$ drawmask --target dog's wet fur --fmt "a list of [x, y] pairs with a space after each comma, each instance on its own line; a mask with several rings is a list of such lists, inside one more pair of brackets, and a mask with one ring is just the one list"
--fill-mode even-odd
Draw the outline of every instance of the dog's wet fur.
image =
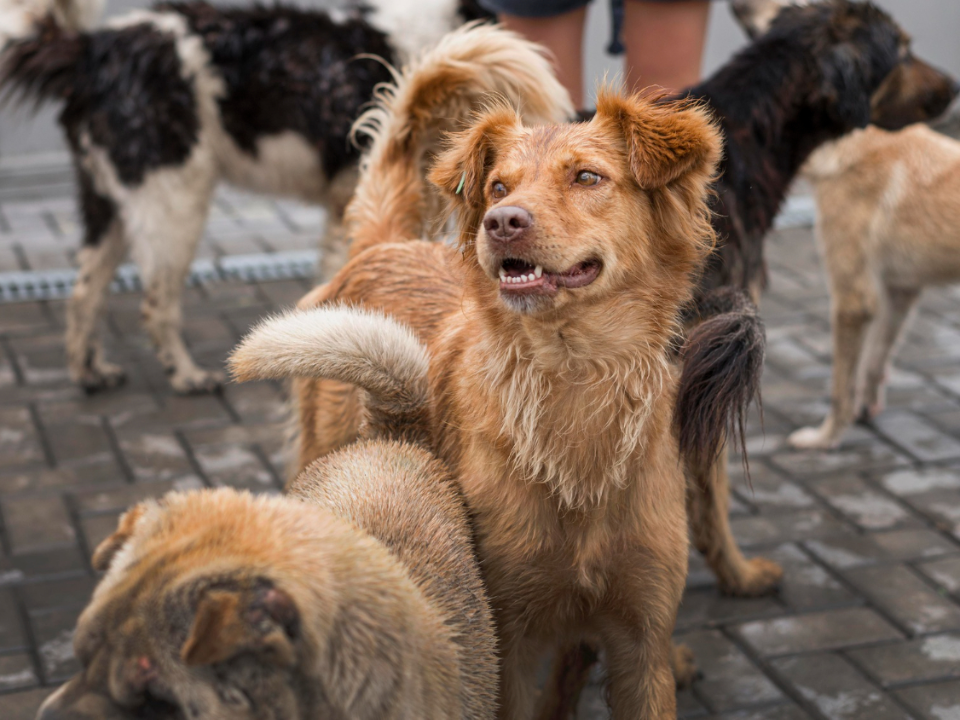
[[385, 63], [399, 64], [406, 53], [428, 46], [476, 12], [472, 3], [464, 3], [459, 14], [457, 0], [435, 0], [418, 9], [402, 1], [374, 0], [369, 8], [310, 11], [283, 4], [248, 7], [220, 7], [196, 0], [164, 3], [116, 18], [97, 30], [79, 32], [63, 27], [52, 15], [37, 24], [31, 35], [10, 41], [0, 60], [0, 89], [7, 98], [29, 103], [56, 102], [62, 104], [59, 119], [74, 159], [84, 235], [79, 274], [67, 311], [66, 351], [71, 378], [91, 393], [124, 383], [124, 369], [104, 359], [96, 330], [113, 272], [129, 250], [144, 274], [143, 320], [176, 392], [206, 392], [218, 389], [222, 374], [197, 367], [181, 337], [181, 292], [203, 230], [215, 186], [223, 180], [253, 191], [291, 197], [326, 207], [328, 219], [322, 241], [324, 272], [331, 274], [343, 261], [342, 213], [355, 185], [359, 152], [349, 136], [352, 124], [379, 86], [393, 78]]
[[[351, 377], [387, 412], [367, 425], [369, 437], [311, 464], [288, 488], [288, 497], [260, 497], [228, 489], [173, 494], [135, 506], [121, 518], [117, 531], [96, 549], [93, 565], [107, 572], [79, 620], [74, 640], [81, 671], [43, 704], [39, 720], [235, 720], [313, 720], [317, 718], [369, 720], [492, 720], [497, 698], [496, 647], [491, 612], [476, 559], [467, 511], [449, 470], [420, 444], [395, 438], [394, 430], [402, 425], [404, 437], [424, 436], [422, 394], [407, 394], [395, 371], [415, 386], [426, 385], [426, 353], [411, 333], [387, 318], [349, 310], [329, 310], [312, 325], [313, 338], [328, 347], [327, 364], [312, 371], [334, 377]], [[369, 329], [360, 348], [337, 343], [343, 324]], [[356, 350], [367, 353], [368, 362], [358, 365]], [[396, 365], [369, 360], [397, 356]]]
[[701, 291], [728, 285], [744, 289], [757, 300], [766, 280], [762, 245], [791, 183], [810, 153], [823, 143], [871, 123], [890, 129], [937, 117], [949, 106], [958, 91], [954, 80], [911, 53], [909, 37], [886, 12], [869, 2], [833, 0], [780, 8], [778, 0], [743, 0], [734, 4], [744, 27], [757, 38], [712, 76], [686, 93], [707, 103], [715, 113], [726, 140], [715, 206], [715, 226], [721, 241], [701, 281]]

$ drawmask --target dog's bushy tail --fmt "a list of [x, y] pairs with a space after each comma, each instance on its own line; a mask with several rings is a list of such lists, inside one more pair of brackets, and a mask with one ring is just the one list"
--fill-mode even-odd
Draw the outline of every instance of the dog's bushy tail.
[[744, 453], [746, 413], [750, 402], [755, 398], [759, 401], [760, 380], [765, 352], [765, 330], [754, 305], [742, 290], [726, 287], [710, 292], [698, 301], [699, 322], [687, 337], [680, 351], [682, 370], [675, 409], [680, 453], [690, 468], [705, 469], [717, 458], [729, 431]]
[[431, 149], [437, 148], [442, 134], [464, 128], [475, 114], [494, 98], [504, 99], [516, 105], [527, 123], [554, 123], [567, 121], [574, 113], [569, 97], [554, 75], [543, 48], [523, 39], [519, 35], [489, 24], [470, 23], [446, 35], [437, 46], [423, 54], [396, 75], [395, 84], [379, 88], [376, 105], [361, 116], [354, 125], [354, 136], [368, 138], [371, 144], [361, 166], [361, 175], [354, 197], [346, 211], [346, 226], [352, 241], [351, 257], [377, 243], [420, 239], [425, 233], [424, 220], [430, 220], [430, 203], [435, 197], [428, 190], [425, 177]]
[[88, 37], [83, 34], [64, 29], [54, 19], [51, 14], [39, 21], [35, 33], [25, 38], [13, 40], [4, 46], [0, 37], [0, 100], [31, 103], [35, 109], [45, 102], [65, 99], [76, 87], [79, 80]]
[[428, 369], [429, 363], [426, 349], [411, 330], [382, 313], [343, 306], [325, 306], [309, 310], [296, 310], [262, 321], [244, 338], [228, 360], [229, 369], [237, 381], [299, 377], [332, 379], [358, 386], [366, 393], [367, 424], [364, 435], [420, 441], [427, 430]]

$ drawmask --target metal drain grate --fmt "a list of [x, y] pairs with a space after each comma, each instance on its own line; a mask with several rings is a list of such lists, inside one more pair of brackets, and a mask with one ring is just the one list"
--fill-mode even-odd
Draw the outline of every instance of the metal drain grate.
[[[314, 279], [318, 255], [318, 251], [296, 251], [228, 256], [215, 260], [199, 260], [192, 263], [187, 282], [192, 286], [233, 280], [247, 282], [293, 279]], [[64, 299], [69, 297], [78, 272], [71, 269], [27, 272], [12, 272], [0, 273], [0, 303]], [[119, 267], [111, 287], [111, 292], [128, 292], [142, 290], [142, 285], [138, 268], [132, 264], [126, 264]]]

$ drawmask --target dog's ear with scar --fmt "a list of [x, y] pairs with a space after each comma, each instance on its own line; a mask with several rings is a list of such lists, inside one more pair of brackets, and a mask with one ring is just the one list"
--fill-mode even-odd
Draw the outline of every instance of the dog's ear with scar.
[[521, 126], [521, 119], [516, 110], [505, 105], [497, 105], [482, 113], [471, 127], [451, 136], [447, 147], [438, 157], [429, 175], [429, 180], [440, 189], [458, 215], [458, 220], [461, 230], [475, 230], [479, 225], [485, 210], [484, 190], [488, 173], [497, 159], [497, 149], [504, 146], [510, 138], [516, 137]]
[[202, 593], [196, 607], [193, 623], [188, 636], [181, 649], [181, 658], [187, 666], [211, 665], [227, 660], [243, 652], [260, 653], [279, 665], [290, 666], [296, 662], [295, 641], [299, 634], [299, 613], [290, 595], [266, 581], [257, 581], [251, 587], [246, 583], [235, 587], [211, 588]]
[[644, 190], [652, 190], [666, 186], [693, 172], [712, 174], [721, 152], [722, 142], [714, 122], [706, 109], [686, 101], [663, 102], [657, 94], [625, 96], [607, 88], [600, 88], [597, 99], [597, 111], [593, 122], [611, 125], [621, 133], [626, 142], [629, 166], [639, 186]]

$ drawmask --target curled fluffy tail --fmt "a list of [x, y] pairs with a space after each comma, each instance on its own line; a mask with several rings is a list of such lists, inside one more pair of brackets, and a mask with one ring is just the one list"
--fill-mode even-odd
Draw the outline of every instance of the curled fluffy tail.
[[0, 53], [8, 42], [31, 38], [43, 32], [48, 25], [72, 32], [91, 29], [98, 21], [103, 12], [104, 0], [0, 0]]
[[680, 352], [683, 366], [676, 404], [676, 415], [680, 453], [691, 468], [704, 469], [715, 460], [723, 445], [729, 427], [740, 447], [744, 447], [746, 411], [751, 400], [759, 397], [760, 381], [765, 351], [765, 330], [753, 304], [741, 290], [725, 287], [712, 291], [702, 298], [698, 305], [701, 321], [688, 336]]
[[351, 257], [377, 243], [418, 239], [425, 235], [424, 220], [429, 218], [431, 198], [425, 182], [426, 166], [443, 133], [462, 129], [478, 111], [495, 96], [517, 105], [526, 121], [533, 123], [554, 123], [567, 121], [574, 112], [569, 97], [554, 75], [544, 49], [494, 25], [470, 23], [446, 35], [434, 49], [428, 51], [397, 74], [395, 84], [379, 89], [376, 106], [364, 113], [354, 125], [354, 133], [373, 141], [363, 162], [357, 191], [346, 213], [347, 229], [352, 240]]
[[28, 38], [11, 41], [4, 47], [2, 33], [0, 29], [0, 99], [6, 100], [10, 99], [31, 103], [35, 108], [44, 102], [65, 99], [80, 81], [79, 70], [86, 47], [87, 36], [63, 29], [49, 15], [36, 25], [35, 33]]
[[238, 381], [300, 377], [333, 379], [358, 386], [367, 393], [367, 435], [420, 440], [427, 429], [428, 356], [425, 348], [413, 332], [393, 319], [381, 313], [341, 306], [327, 306], [305, 311], [293, 311], [263, 321], [243, 339], [228, 361], [231, 372]]

